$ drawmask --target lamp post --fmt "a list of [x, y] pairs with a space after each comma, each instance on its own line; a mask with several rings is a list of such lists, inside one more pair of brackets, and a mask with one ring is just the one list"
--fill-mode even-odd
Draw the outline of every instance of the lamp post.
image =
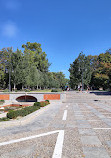
[[84, 90], [84, 86], [83, 77], [83, 68], [82, 70], [82, 92]]
[[11, 63], [12, 51], [12, 46], [10, 50], [9, 48], [9, 93], [11, 90]]
[[10, 68], [9, 69], [9, 93], [11, 90], [11, 79]]

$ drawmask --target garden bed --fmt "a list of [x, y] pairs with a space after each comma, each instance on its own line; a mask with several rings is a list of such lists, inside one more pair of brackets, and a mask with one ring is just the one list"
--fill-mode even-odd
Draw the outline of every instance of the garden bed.
[[45, 101], [37, 102], [36, 101], [33, 105], [33, 106], [24, 107], [20, 106], [16, 107], [18, 106], [14, 107], [16, 106], [10, 106], [4, 107], [4, 112], [8, 112], [7, 113], [6, 117], [0, 118], [0, 121], [6, 121], [11, 119], [15, 119], [19, 117], [23, 117], [41, 108], [42, 107], [46, 106], [46, 105], [50, 104], [48, 100]]

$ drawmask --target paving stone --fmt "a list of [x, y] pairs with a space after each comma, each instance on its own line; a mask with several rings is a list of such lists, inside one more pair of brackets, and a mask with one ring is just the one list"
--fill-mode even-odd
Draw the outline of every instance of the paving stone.
[[93, 136], [97, 134], [91, 129], [79, 129], [79, 133], [82, 135], [93, 135]]
[[85, 158], [110, 158], [110, 157], [106, 151], [103, 147], [99, 148], [95, 147], [83, 147], [83, 151], [85, 156]]
[[82, 136], [81, 139], [83, 145], [98, 145], [96, 146], [100, 145], [98, 146], [102, 145], [100, 141], [97, 136]]
[[91, 126], [90, 125], [80, 124], [82, 125], [78, 124], [78, 126], [77, 124], [78, 128], [91, 128]]
[[106, 142], [108, 146], [109, 147], [111, 148], [111, 141], [108, 141]]

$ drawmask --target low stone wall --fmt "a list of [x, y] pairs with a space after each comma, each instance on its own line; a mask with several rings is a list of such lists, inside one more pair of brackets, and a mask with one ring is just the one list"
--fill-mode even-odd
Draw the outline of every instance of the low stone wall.
[[13, 92], [15, 93], [11, 92], [13, 93], [0, 93], [0, 100], [8, 100], [14, 102], [15, 102], [18, 97], [23, 96], [32, 96], [36, 98], [38, 102], [45, 100], [51, 100], [55, 101], [53, 100], [57, 101], [55, 100], [64, 101], [66, 97], [66, 94], [64, 93], [51, 93], [53, 92], [49, 93], [33, 93], [35, 92], [31, 93], [19, 92], [20, 93], [16, 92], [17, 93]]

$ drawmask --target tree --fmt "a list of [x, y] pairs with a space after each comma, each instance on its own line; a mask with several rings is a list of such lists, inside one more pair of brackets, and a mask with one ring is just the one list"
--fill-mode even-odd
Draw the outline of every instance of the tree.
[[[2, 78], [1, 76], [2, 81], [4, 77], [4, 81], [5, 87], [7, 87], [9, 83], [9, 88], [11, 91], [10, 79], [12, 67], [11, 62], [12, 55], [13, 51], [12, 52], [12, 47], [7, 47], [9, 48], [3, 48], [0, 52], [0, 58], [1, 72], [0, 71]], [[8, 81], [7, 79], [8, 77]]]
[[111, 62], [111, 53], [107, 51], [106, 53], [103, 53], [98, 56], [97, 61], [98, 59], [98, 64], [96, 69], [95, 70], [92, 75], [92, 79], [91, 83], [96, 87], [98, 88], [103, 87], [101, 88], [106, 89], [110, 88], [110, 78]]
[[22, 54], [21, 50], [17, 49], [17, 51], [12, 53], [11, 66], [12, 64], [12, 74], [11, 72], [12, 76], [11, 77], [13, 85], [14, 85], [14, 90], [16, 87], [16, 85], [22, 84], [24, 79], [24, 75], [23, 70], [24, 69], [23, 62], [23, 52]]
[[70, 84], [71, 88], [76, 89], [77, 89], [78, 85], [82, 85], [84, 87], [88, 87], [90, 85], [93, 71], [94, 71], [97, 66], [97, 56], [93, 56], [89, 55], [90, 56], [85, 56], [85, 53], [84, 55], [82, 51], [72, 64], [70, 64], [69, 73], [70, 71]]
[[23, 47], [24, 49], [23, 53], [22, 51], [18, 49], [15, 51], [12, 50], [12, 48], [3, 48], [0, 52], [0, 84], [1, 88], [7, 88], [9, 83], [11, 83], [11, 87], [15, 89], [15, 88], [20, 89], [28, 88], [31, 89], [55, 88], [59, 88], [65, 86], [66, 82], [65, 75], [61, 72], [56, 73], [50, 72], [48, 72], [49, 70], [50, 63], [48, 62], [47, 55], [46, 53], [42, 51], [41, 44], [34, 42], [36, 43], [32, 43], [28, 42], [27, 43], [22, 45], [22, 49]]
[[47, 58], [46, 58], [47, 56], [45, 52], [42, 52], [41, 44], [34, 42], [36, 43], [33, 43], [27, 42], [25, 46], [25, 44], [22, 45], [22, 48], [26, 49], [24, 51], [24, 56], [26, 56], [28, 61], [29, 65], [32, 64], [34, 64], [38, 70], [40, 70], [42, 72], [48, 72], [48, 69], [50, 65], [50, 63], [49, 63]]

